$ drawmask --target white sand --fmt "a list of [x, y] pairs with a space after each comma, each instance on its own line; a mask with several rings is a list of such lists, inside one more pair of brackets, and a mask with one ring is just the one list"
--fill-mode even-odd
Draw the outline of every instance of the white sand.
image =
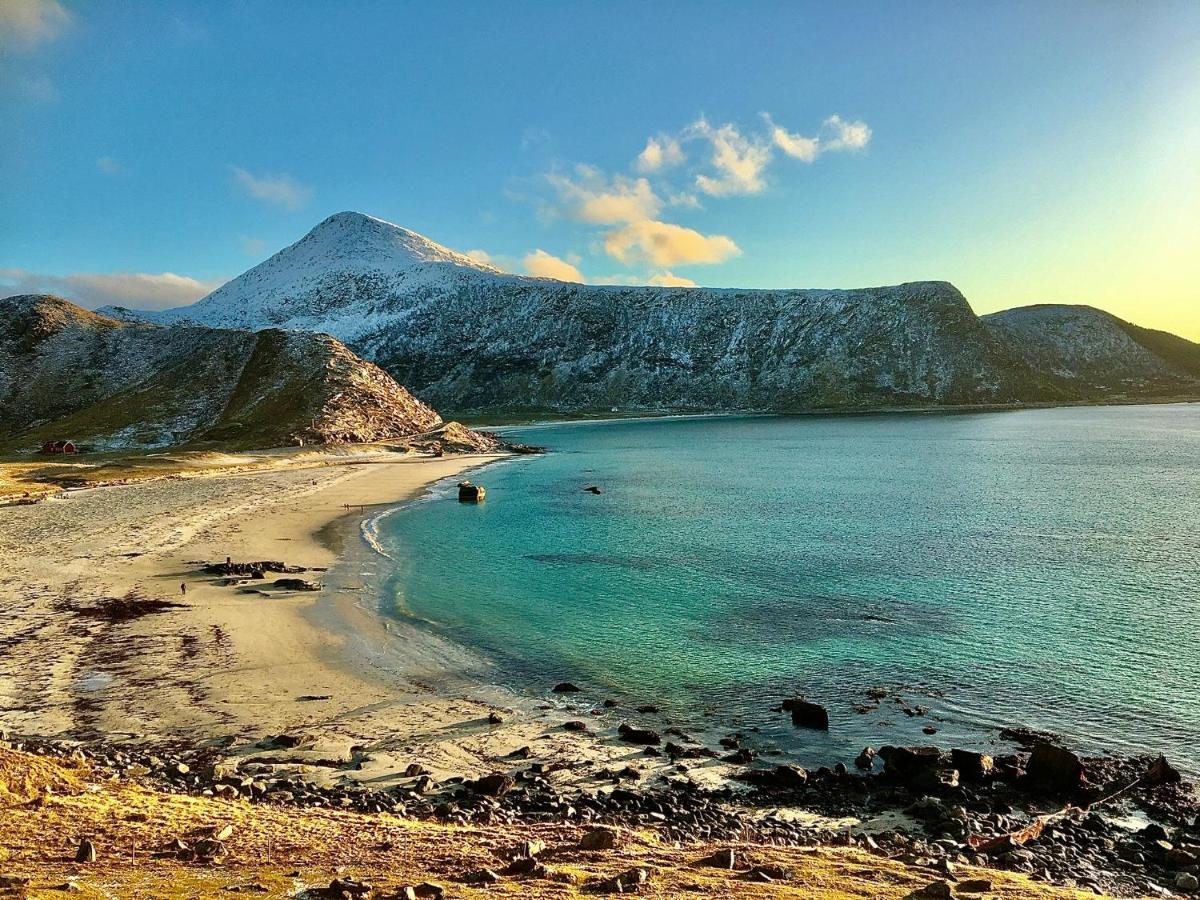
[[[83, 490], [35, 505], [0, 508], [0, 725], [15, 733], [235, 740], [238, 748], [283, 731], [313, 733], [321, 739], [311, 757], [348, 756], [353, 744], [366, 749], [360, 770], [332, 770], [329, 776], [383, 783], [417, 760], [440, 777], [512, 768], [501, 756], [528, 744], [537, 760], [651, 766], [636, 748], [583, 740], [560, 729], [565, 718], [585, 718], [597, 730], [612, 731], [622, 713], [594, 710], [569, 698], [522, 698], [490, 683], [485, 662], [421, 629], [373, 614], [374, 600], [345, 568], [297, 576], [328, 581], [321, 593], [281, 593], [268, 597], [224, 585], [198, 571], [203, 561], [273, 559], [310, 567], [330, 567], [340, 546], [362, 541], [356, 530], [364, 512], [346, 512], [345, 504], [382, 507], [417, 496], [430, 484], [496, 457], [415, 458], [383, 453], [306, 458], [306, 468], [282, 458], [277, 467], [241, 474], [219, 474]], [[187, 606], [115, 624], [69, 611], [134, 589]], [[488, 725], [490, 710], [499, 710], [505, 724]]]

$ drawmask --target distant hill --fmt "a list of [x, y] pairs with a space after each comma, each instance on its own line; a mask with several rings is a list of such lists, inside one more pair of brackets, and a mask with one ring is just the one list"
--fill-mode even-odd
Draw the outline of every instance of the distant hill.
[[1096, 308], [1079, 305], [1033, 305], [982, 316], [984, 324], [1032, 368], [1054, 382], [1059, 389], [1079, 399], [1106, 399], [1200, 395], [1200, 345], [1166, 332], [1142, 328]]
[[435, 429], [442, 418], [377, 367], [356, 357], [341, 343], [326, 335], [268, 329], [254, 332], [188, 326], [168, 327], [119, 321], [83, 309], [62, 298], [49, 295], [23, 295], [0, 300], [0, 445], [9, 449], [37, 447], [46, 440], [67, 439], [104, 448], [148, 446], [215, 441], [230, 446], [259, 447], [310, 442], [359, 442], [406, 436]]

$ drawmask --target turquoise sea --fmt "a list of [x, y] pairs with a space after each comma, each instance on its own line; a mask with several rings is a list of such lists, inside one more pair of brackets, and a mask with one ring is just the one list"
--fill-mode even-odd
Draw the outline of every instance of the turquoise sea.
[[[396, 562], [385, 589], [389, 613], [414, 616], [497, 661], [501, 680], [535, 695], [566, 679], [629, 704], [656, 703], [675, 721], [716, 734], [744, 730], [760, 748], [776, 747], [810, 765], [851, 760], [864, 745], [900, 742], [995, 748], [997, 728], [1017, 724], [1058, 732], [1080, 750], [1161, 751], [1196, 772], [1200, 762], [1200, 404], [1030, 410], [994, 413], [844, 417], [718, 417], [577, 423], [509, 429], [510, 438], [546, 446], [551, 453], [485, 468], [475, 477], [489, 492], [481, 506], [454, 503], [448, 486], [380, 522], [380, 540]], [[826, 704], [832, 721], [829, 735], [799, 730], [772, 708], [795, 694]], [[855, 712], [869, 686], [887, 687], [930, 713], [911, 718], [889, 700], [872, 713]]]

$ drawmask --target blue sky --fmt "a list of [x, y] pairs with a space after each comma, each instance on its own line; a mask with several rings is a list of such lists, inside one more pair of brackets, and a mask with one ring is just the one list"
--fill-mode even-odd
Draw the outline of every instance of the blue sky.
[[852, 287], [930, 278], [954, 281], [979, 312], [1034, 302], [1088, 302], [1144, 324], [1200, 337], [1200, 3], [541, 3], [93, 2], [0, 0], [0, 169], [0, 290], [46, 287], [83, 301], [159, 305], [189, 301], [298, 238], [329, 213], [352, 208], [402, 224], [456, 249], [481, 252], [506, 269], [587, 279], [755, 287]]

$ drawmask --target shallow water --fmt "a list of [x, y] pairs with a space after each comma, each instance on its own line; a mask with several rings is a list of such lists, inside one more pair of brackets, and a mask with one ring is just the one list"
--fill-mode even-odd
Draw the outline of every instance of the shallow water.
[[[997, 745], [995, 728], [1016, 723], [1057, 732], [1087, 750], [1162, 751], [1194, 771], [1200, 770], [1200, 649], [1196, 644], [1200, 596], [1200, 404], [926, 416], [701, 418], [569, 424], [510, 430], [512, 438], [548, 446], [553, 453], [487, 469], [476, 478], [489, 489], [485, 504], [460, 506], [448, 493], [380, 520], [378, 539], [395, 560], [386, 595], [394, 614], [415, 616], [497, 660], [502, 678], [534, 692], [565, 678], [633, 703], [657, 703], [676, 720], [721, 731], [758, 728], [752, 742], [783, 749], [808, 764], [848, 761], [866, 744], [909, 742], [985, 747]], [[794, 729], [772, 706], [797, 693], [830, 707], [829, 735]], [[873, 684], [899, 692], [908, 706], [929, 706], [929, 715], [909, 717], [890, 699], [868, 714], [853, 711]]]

